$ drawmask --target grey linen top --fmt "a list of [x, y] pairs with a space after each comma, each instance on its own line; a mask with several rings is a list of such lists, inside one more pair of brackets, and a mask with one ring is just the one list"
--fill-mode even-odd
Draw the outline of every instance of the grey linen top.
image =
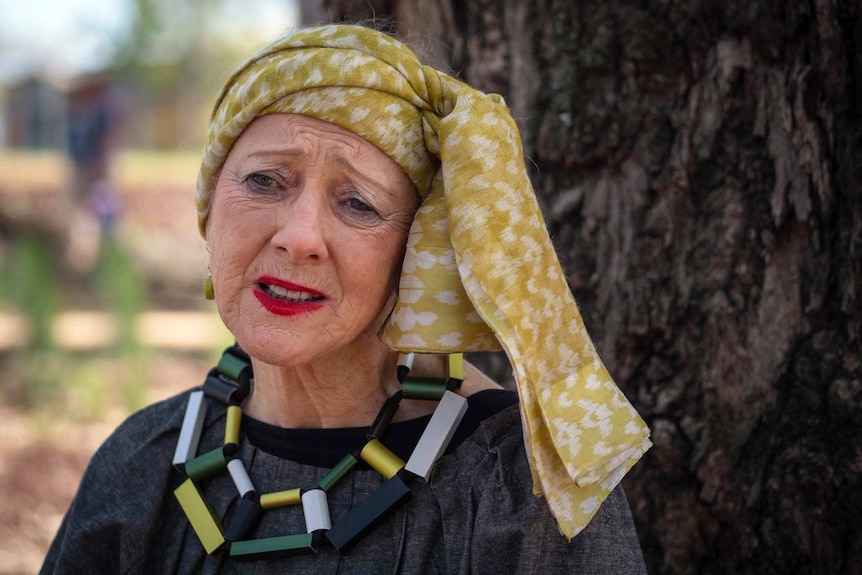
[[[586, 529], [569, 543], [561, 534], [543, 499], [532, 494], [532, 481], [525, 453], [517, 404], [503, 409], [485, 420], [437, 463], [427, 484], [420, 479], [412, 482], [409, 501], [342, 556], [325, 542], [316, 554], [243, 561], [205, 553], [172, 492], [185, 478], [170, 465], [188, 397], [188, 392], [139, 411], [122, 424], [93, 457], [74, 500], [47, 555], [41, 573], [182, 574], [356, 573], [537, 574], [642, 574], [646, 572], [627, 501], [620, 487], [613, 491]], [[277, 457], [243, 439], [239, 453], [259, 493], [315, 485], [329, 470]], [[352, 472], [327, 493], [333, 523], [375, 490], [383, 480], [377, 472], [367, 468]], [[289, 507], [267, 511], [253, 537], [260, 538], [305, 533], [302, 509]], [[226, 472], [211, 479], [204, 488], [205, 497], [222, 521], [231, 516], [240, 497]], [[222, 445], [224, 429], [224, 408], [211, 403], [198, 454]], [[397, 433], [399, 423], [389, 429]]]

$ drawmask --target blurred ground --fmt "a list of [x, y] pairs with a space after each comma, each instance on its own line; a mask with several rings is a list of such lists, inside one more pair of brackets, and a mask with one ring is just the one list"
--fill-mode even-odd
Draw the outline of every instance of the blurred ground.
[[[3, 423], [4, 441], [0, 442], [0, 490], [4, 495], [0, 500], [0, 574], [12, 575], [37, 573], [48, 547], [73, 496], [89, 458], [105, 438], [130, 412], [120, 403], [114, 403], [95, 416], [56, 415], [52, 419], [44, 414], [24, 411], [4, 402], [0, 403], [0, 419]], [[161, 357], [158, 369], [151, 369], [152, 380], [147, 390], [147, 401], [155, 401], [198, 383], [211, 365], [209, 361], [185, 355]]]
[[[49, 342], [38, 347], [30, 314], [0, 296], [0, 416], [3, 440], [0, 447], [0, 575], [36, 573], [92, 453], [116, 425], [134, 409], [200, 383], [221, 348], [230, 340], [211, 307], [199, 294], [206, 269], [205, 247], [197, 234], [192, 195], [197, 166], [195, 154], [127, 153], [117, 159], [110, 179], [119, 192], [122, 208], [115, 239], [134, 266], [134, 277], [140, 284], [140, 308], [106, 308], [95, 272], [75, 270], [59, 257], [70, 211], [64, 195], [70, 171], [67, 161], [59, 154], [26, 154], [0, 150], [0, 268], [9, 284], [8, 267], [20, 238], [47, 238], [51, 276], [56, 312], [50, 316]], [[132, 344], [119, 345], [124, 328], [116, 313], [131, 316]], [[1, 296], [7, 296], [16, 286], [4, 284]]]

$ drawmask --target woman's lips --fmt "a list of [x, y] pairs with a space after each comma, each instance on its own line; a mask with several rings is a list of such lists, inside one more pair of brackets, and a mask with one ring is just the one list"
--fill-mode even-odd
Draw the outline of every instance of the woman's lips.
[[253, 293], [265, 309], [277, 315], [289, 316], [304, 313], [309, 313], [323, 307], [327, 296], [316, 290], [269, 276], [263, 276], [257, 280]]

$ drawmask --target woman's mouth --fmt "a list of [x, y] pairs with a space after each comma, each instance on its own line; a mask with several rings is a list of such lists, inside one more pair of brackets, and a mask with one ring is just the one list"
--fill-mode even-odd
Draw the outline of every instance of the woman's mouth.
[[310, 292], [289, 290], [283, 287], [259, 282], [258, 286], [262, 291], [271, 297], [282, 300], [296, 303], [303, 302], [315, 301], [324, 299], [323, 296]]
[[266, 310], [277, 315], [288, 316], [312, 312], [323, 307], [326, 299], [325, 294], [309, 288], [271, 277], [263, 277], [258, 279], [253, 292], [257, 299]]

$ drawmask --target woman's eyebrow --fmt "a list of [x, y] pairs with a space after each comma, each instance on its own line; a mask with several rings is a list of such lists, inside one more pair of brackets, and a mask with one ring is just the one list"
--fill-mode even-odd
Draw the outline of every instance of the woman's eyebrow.
[[379, 178], [377, 173], [374, 174], [363, 171], [357, 169], [354, 164], [339, 154], [334, 154], [327, 157], [327, 162], [334, 166], [347, 172], [352, 175], [360, 178], [378, 187], [388, 191], [394, 191], [395, 187], [394, 183], [388, 179]]
[[265, 148], [251, 151], [245, 154], [247, 159], [263, 159], [282, 158], [286, 157], [290, 158], [305, 157], [307, 154], [303, 150], [295, 148]]

